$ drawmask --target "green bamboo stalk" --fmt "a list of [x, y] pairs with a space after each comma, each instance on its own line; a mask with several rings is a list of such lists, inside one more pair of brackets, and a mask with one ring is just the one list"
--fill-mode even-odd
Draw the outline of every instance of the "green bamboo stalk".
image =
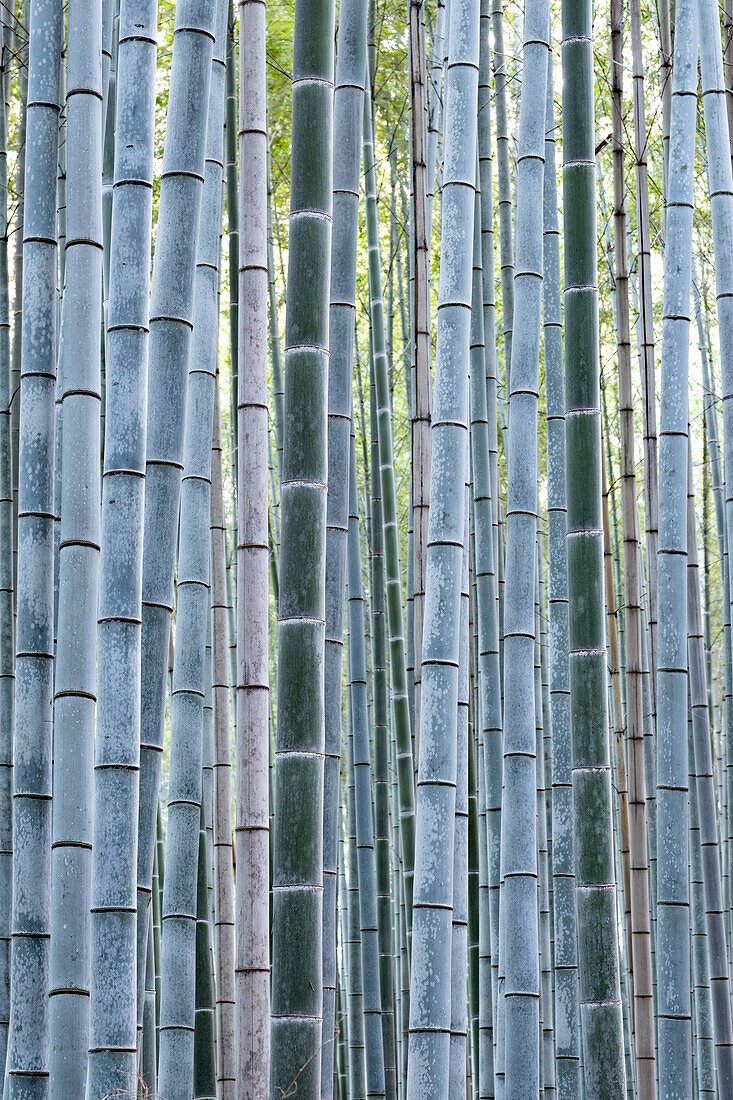
[[[58, 4], [37, 2], [30, 13], [30, 111], [21, 113], [20, 139], [26, 140], [26, 117], [29, 124], [27, 148], [19, 158], [19, 175], [23, 175], [26, 158], [32, 171], [27, 194], [28, 216], [25, 223], [20, 209], [18, 241], [27, 235], [27, 246], [16, 244], [16, 333], [10, 379], [12, 471], [17, 529], [16, 599], [17, 603], [15, 718], [26, 732], [13, 746], [12, 836], [25, 836], [24, 844], [16, 843], [13, 859], [10, 978], [10, 1018], [6, 1071], [9, 1097], [20, 1097], [27, 1089], [36, 1088], [39, 1096], [47, 1096], [49, 1059], [48, 967], [49, 963], [52, 717], [53, 681], [53, 414], [56, 365], [56, 213], [55, 190], [61, 12]], [[35, 308], [21, 314], [22, 294], [30, 301], [40, 295]], [[21, 75], [21, 101], [25, 89]]]
[[[166, 132], [151, 289], [148, 406], [143, 563], [140, 766], [137, 879], [138, 963], [145, 958], [164, 726], [167, 670], [173, 591], [193, 309], [193, 292], [204, 169], [206, 126], [213, 51], [215, 7], [213, 0], [182, 0], [176, 9]], [[138, 965], [138, 1027], [141, 1023], [143, 971]], [[196, 95], [187, 95], [187, 89], [196, 89]]]
[[202, 814], [202, 827], [199, 834], [197, 874], [197, 910], [195, 934], [195, 1018], [193, 1042], [194, 1050], [193, 1073], [193, 1100], [217, 1100], [216, 1084], [215, 1031], [214, 1001], [212, 984], [210, 927], [208, 917], [208, 899], [207, 848]]
[[334, 99], [334, 133], [332, 260], [330, 278], [328, 404], [328, 491], [326, 525], [326, 610], [324, 671], [325, 723], [323, 871], [323, 1042], [321, 1060], [321, 1100], [330, 1098], [333, 1078], [336, 970], [336, 892], [342, 710], [342, 666], [344, 605], [349, 509], [349, 444], [351, 425], [360, 163], [360, 140], [363, 123], [366, 52], [366, 4], [346, 1], [340, 8]]
[[408, 960], [410, 951], [415, 843], [413, 762], [407, 678], [396, 483], [395, 479], [392, 416], [389, 394], [388, 366], [385, 347], [378, 216], [372, 136], [369, 119], [363, 143], [367, 236], [369, 260], [370, 319], [374, 368], [379, 452], [379, 474], [382, 500], [392, 717], [397, 749], [396, 767], [399, 795], [400, 851], [402, 860]]
[[146, 1082], [151, 1082], [152, 1090], [156, 1089], [157, 1061], [156, 1002], [156, 989], [155, 974], [153, 912], [151, 907], [149, 911], [150, 926], [148, 934], [146, 966], [145, 991], [145, 1000], [143, 1012], [143, 1041], [141, 1057], [141, 1075]]
[[349, 724], [346, 742], [346, 808], [348, 852], [348, 892], [344, 889], [341, 894], [346, 911], [346, 934], [342, 939], [347, 959], [347, 979], [349, 1054], [349, 1100], [366, 1100], [367, 1093], [363, 1001], [363, 986], [361, 940], [359, 912], [359, 873], [356, 835], [355, 782], [353, 752], [353, 734], [350, 710], [348, 720]]
[[111, 195], [106, 364], [108, 415], [103, 483], [98, 642], [98, 731], [94, 777], [95, 801], [92, 877], [90, 1041], [88, 1095], [94, 1100], [135, 1079], [137, 1067], [137, 1030], [136, 887], [140, 713], [141, 575], [143, 540], [147, 372], [155, 88], [157, 3], [123, 1], [121, 6], [118, 74], [116, 78], [116, 160]]
[[[66, 336], [64, 342], [62, 464], [68, 475], [62, 479], [59, 557], [59, 595], [54, 707], [53, 813], [51, 867], [51, 931], [49, 976], [50, 1096], [84, 1095], [89, 1041], [90, 915], [92, 856], [92, 774], [95, 722], [97, 605], [100, 533], [100, 346], [99, 321], [102, 296], [102, 231], [101, 178], [102, 160], [101, 73], [98, 64], [102, 33], [101, 8], [72, 3], [69, 8], [66, 114], [67, 144]], [[55, 147], [51, 216], [55, 222]], [[28, 204], [25, 233], [28, 237]]]
[[670, 159], [666, 220], [662, 376], [660, 419], [658, 609], [660, 626], [657, 683], [657, 760], [658, 848], [657, 953], [659, 1096], [668, 1098], [677, 1094], [681, 1081], [691, 1081], [692, 1062], [690, 1009], [689, 900], [687, 861], [688, 806], [686, 601], [688, 396], [689, 333], [697, 66], [697, 27], [692, 3], [677, 5], [672, 100]]
[[319, 1095], [322, 1031], [322, 927], [325, 573], [327, 446], [328, 307], [331, 240], [332, 174], [333, 0], [297, 0], [294, 33], [291, 198], [281, 490], [282, 520], [280, 558], [277, 757], [273, 902], [271, 1042], [271, 1096], [296, 1086], [306, 1100]]
[[625, 670], [629, 794], [631, 953], [634, 1001], [633, 1005], [635, 1080], [642, 1096], [653, 1098], [656, 1086], [655, 1044], [646, 809], [646, 787], [643, 732], [644, 723], [641, 648], [641, 595], [633, 399], [632, 386], [625, 191], [623, 93], [623, 18], [620, 0], [614, 0], [611, 6], [612, 38], [611, 48], [615, 270], [617, 343], [619, 362], [619, 392], [621, 443], [621, 488], [624, 544]]
[[565, 247], [567, 546], [569, 591], [569, 650], [577, 923], [584, 1081], [587, 1093], [621, 1097], [626, 1092], [616, 922], [616, 896], [611, 829], [612, 813], [605, 674], [601, 493], [602, 453], [599, 404], [597, 259], [596, 255], [592, 8], [588, 0], [565, 0], [563, 7], [563, 177]]
[[[355, 814], [355, 835], [359, 882], [358, 898], [361, 950], [367, 1095], [384, 1098], [385, 1094], [384, 1062], [379, 975], [379, 952], [376, 895], [376, 867], [375, 863], [368, 698], [365, 639], [365, 620], [359, 526], [355, 442], [352, 432], [350, 451], [348, 541], [348, 612], [349, 634], [348, 660], [353, 751]], [[369, 98], [364, 96], [364, 117], [369, 121], [371, 115]]]
[[[504, 1086], [507, 1097], [526, 1097], [539, 1091], [539, 969], [537, 841], [535, 815], [522, 812], [522, 807], [536, 804], [536, 746], [534, 685], [533, 680], [538, 457], [537, 453], [540, 313], [542, 277], [542, 205], [547, 75], [550, 21], [548, 3], [527, 10], [524, 31], [524, 80], [522, 84], [517, 171], [517, 245], [513, 333], [509, 379], [509, 438], [507, 508], [507, 558], [504, 621], [504, 787], [502, 807], [499, 979], [505, 975], [504, 994], [497, 1007], [499, 1028], [499, 1060], [504, 1055]], [[502, 1020], [506, 1047], [502, 1053]]]
[[[399, 964], [395, 967], [393, 940], [399, 909], [398, 891], [393, 889], [391, 869], [392, 844], [396, 855], [399, 850], [399, 827], [398, 818], [393, 832], [390, 826], [390, 806], [388, 698], [388, 678], [386, 644], [386, 616], [384, 602], [384, 565], [382, 505], [378, 471], [379, 462], [375, 400], [370, 400], [371, 440], [371, 460], [369, 468], [373, 473], [369, 480], [371, 500], [371, 551], [369, 565], [372, 651], [371, 655], [375, 767], [375, 829], [377, 896], [377, 917], [379, 937], [380, 974], [385, 1072], [385, 1089], [387, 1100], [394, 1100], [397, 1094], [396, 999], [395, 977], [399, 974]], [[370, 374], [370, 395], [374, 394], [374, 372], [372, 363]]]

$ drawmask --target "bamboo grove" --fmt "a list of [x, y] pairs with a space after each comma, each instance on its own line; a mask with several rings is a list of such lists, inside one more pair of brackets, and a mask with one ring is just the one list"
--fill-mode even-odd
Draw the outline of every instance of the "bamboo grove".
[[14, 0], [0, 5], [0, 1054], [4, 1100], [549, 1100], [733, 1098], [733, 162], [733, 0], [236, 0]]

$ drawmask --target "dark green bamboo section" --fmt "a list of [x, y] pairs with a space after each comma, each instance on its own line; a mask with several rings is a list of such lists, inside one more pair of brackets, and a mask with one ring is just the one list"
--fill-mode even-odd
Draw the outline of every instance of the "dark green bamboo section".
[[297, 0], [294, 31], [291, 197], [281, 484], [281, 536], [279, 560], [278, 703], [273, 884], [271, 1074], [270, 1092], [273, 1100], [295, 1087], [306, 1100], [318, 1097], [321, 1076], [323, 843], [325, 562], [327, 457], [327, 401], [329, 334], [329, 263], [331, 254], [333, 42], [334, 7], [331, 0]]
[[596, 238], [592, 7], [590, 0], [564, 0], [562, 13], [563, 125], [563, 200], [565, 256], [565, 353], [567, 536], [569, 615], [569, 671], [573, 768], [573, 801], [578, 949], [584, 1080], [587, 1094], [621, 1098], [626, 1093], [616, 917], [616, 893], [613, 850], [610, 751], [608, 736], [601, 502], [601, 469], [602, 463], [598, 345], [598, 304]]

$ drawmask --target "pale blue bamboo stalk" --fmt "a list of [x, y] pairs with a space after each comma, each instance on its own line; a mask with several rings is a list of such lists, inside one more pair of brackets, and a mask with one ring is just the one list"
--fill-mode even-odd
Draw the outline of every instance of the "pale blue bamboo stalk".
[[[143, 558], [140, 774], [138, 829], [137, 892], [138, 994], [144, 981], [140, 960], [145, 958], [156, 820], [164, 730], [166, 684], [173, 590], [193, 308], [193, 291], [204, 168], [206, 128], [214, 31], [215, 0], [182, 0], [177, 5], [160, 198], [151, 290], [145, 507]], [[142, 1003], [138, 998], [138, 1024], [140, 1028]]]
[[[726, 110], [727, 93], [724, 85], [718, 14], [706, 0], [700, 0], [698, 7], [701, 52], [700, 65], [704, 111], [708, 183], [713, 233], [723, 400], [723, 458], [725, 493], [725, 522], [726, 544], [730, 548], [733, 531], [733, 452], [730, 447], [733, 436], [733, 410], [729, 397], [733, 391], [733, 343], [731, 336], [733, 321], [733, 299], [729, 297], [732, 285], [727, 242], [733, 231], [733, 178], [730, 159], [723, 152], [729, 140], [729, 125]], [[731, 809], [730, 786], [728, 792], [729, 834]], [[728, 567], [728, 584], [733, 595], [733, 582]], [[733, 858], [729, 839], [729, 859]]]
[[415, 877], [407, 1090], [408, 1100], [444, 1100], [448, 1090], [450, 1035], [451, 916], [453, 900], [453, 839], [455, 818], [457, 706], [463, 544], [465, 540], [465, 490], [468, 454], [468, 379], [472, 285], [473, 232], [477, 154], [477, 110], [480, 12], [478, 0], [452, 0], [450, 15], [450, 52], [446, 75], [445, 146], [441, 227], [441, 266], [438, 305], [435, 381], [431, 434], [430, 502], [425, 581], [419, 751], [416, 810]]
[[542, 542], [538, 532], [537, 554], [538, 558], [538, 570], [536, 580], [535, 649], [535, 690], [537, 835], [538, 853], [539, 899], [540, 997], [540, 1068], [542, 1092], [545, 1098], [555, 1097], [555, 1075], [554, 1032], [552, 982], [552, 956], [550, 944], [549, 862], [548, 845], [547, 816], [545, 802], [545, 768], [544, 751], [546, 732], [544, 725], [545, 719], [549, 720], [549, 712], [545, 714], [543, 698], [541, 642], [542, 632], [541, 617], [543, 613], [541, 607], [544, 586], [540, 582], [542, 567]]
[[701, 845], [693, 730], [691, 715], [688, 727], [688, 749], [690, 764], [690, 798], [689, 821], [691, 915], [691, 943], [693, 1011], [694, 1062], [696, 1097], [717, 1096], [715, 1068], [715, 1050], [713, 1034], [713, 1013], [709, 974]]
[[[330, 1100], [333, 1084], [336, 968], [336, 891], [342, 712], [342, 670], [344, 603], [349, 513], [349, 445], [352, 411], [352, 395], [361, 135], [363, 123], [366, 52], [366, 3], [345, 0], [340, 9], [334, 96], [333, 210], [330, 291], [330, 352], [328, 378], [328, 490], [326, 524], [326, 614], [324, 670], [325, 726], [323, 848], [323, 1035], [321, 1062], [321, 1099]], [[273, 345], [273, 366], [277, 356]]]
[[[379, 976], [379, 952], [376, 903], [376, 874], [371, 784], [370, 738], [365, 640], [365, 623], [359, 527], [355, 443], [353, 432], [351, 438], [348, 501], [349, 507], [348, 530], [348, 593], [350, 710], [353, 736], [353, 757], [355, 812], [355, 835], [359, 885], [358, 897], [361, 949], [367, 1096], [385, 1097], [384, 1061]], [[369, 98], [364, 96], [364, 116], [370, 115]]]
[[473, 735], [469, 727], [469, 502], [470, 484], [465, 489], [465, 517], [461, 591], [456, 753], [456, 783], [453, 858], [453, 898], [451, 936], [451, 988], [449, 1074], [449, 1100], [466, 1100], [467, 1050], [467, 990], [469, 896], [468, 889], [468, 738]]
[[[26, 159], [32, 169], [25, 197], [29, 214], [16, 243], [16, 332], [10, 381], [12, 466], [15, 470], [13, 490], [17, 487], [17, 606], [15, 716], [25, 735], [14, 744], [12, 830], [14, 838], [11, 932], [10, 1015], [6, 1075], [9, 1097], [21, 1097], [33, 1089], [38, 1097], [47, 1097], [49, 1060], [48, 969], [49, 962], [52, 723], [53, 676], [53, 491], [54, 443], [53, 422], [56, 363], [56, 174], [58, 119], [58, 85], [62, 16], [60, 4], [36, 0], [30, 13], [29, 110], [21, 122], [21, 139], [26, 141], [25, 155], [19, 158], [19, 175], [23, 174]], [[34, 306], [20, 314], [21, 295]], [[29, 239], [20, 247], [20, 236]]]
[[542, 208], [547, 72], [549, 49], [549, 4], [542, 2], [526, 12], [524, 35], [524, 74], [520, 110], [517, 174], [517, 243], [513, 333], [509, 379], [509, 431], [506, 576], [504, 622], [504, 787], [502, 807], [500, 928], [499, 933], [499, 978], [504, 973], [503, 1005], [497, 1006], [504, 1019], [504, 1087], [507, 1098], [529, 1097], [539, 1092], [539, 964], [537, 840], [535, 814], [525, 810], [536, 805], [536, 747], [534, 683], [535, 588], [538, 457], [537, 453], [540, 317], [542, 277]]
[[[66, 294], [62, 408], [62, 465], [68, 472], [61, 485], [57, 651], [55, 673], [52, 853], [51, 858], [51, 929], [49, 985], [50, 1097], [83, 1096], [86, 1085], [91, 965], [90, 932], [92, 817], [92, 773], [95, 729], [97, 613], [100, 531], [100, 317], [102, 294], [102, 229], [101, 6], [72, 3], [69, 7], [66, 113], [67, 151]], [[52, 197], [55, 221], [55, 171]]]
[[[493, 1014], [494, 999], [493, 994], [491, 940], [487, 823], [485, 785], [485, 770], [481, 765], [478, 770], [479, 842], [479, 1003], [478, 1100], [489, 1100], [495, 1096], [494, 1065]], [[477, 749], [479, 761], [483, 755], [483, 744], [479, 735]]]
[[13, 755], [15, 667], [14, 637], [13, 516], [10, 401], [10, 332], [7, 235], [8, 228], [7, 109], [3, 86], [9, 66], [9, 56], [3, 40], [7, 34], [6, 17], [0, 16], [2, 27], [0, 75], [0, 914], [0, 1070], [5, 1071], [10, 1009], [10, 963], [13, 867], [12, 858], [12, 777]]
[[572, 767], [568, 649], [568, 592], [566, 539], [567, 511], [565, 496], [565, 398], [564, 394], [559, 236], [552, 63], [552, 53], [548, 65], [543, 204], [543, 322], [546, 392], [549, 658], [550, 672], [550, 711], [552, 731], [552, 866], [554, 954], [556, 1087], [559, 1100], [568, 1100], [580, 1094], [579, 1060], [577, 946], [572, 815]]
[[[485, 287], [482, 266], [485, 238], [483, 226], [484, 187], [491, 187], [490, 174], [480, 156], [481, 197], [477, 195], [474, 211], [474, 259], [471, 328], [470, 434], [474, 520], [474, 572], [478, 642], [478, 722], [481, 733], [480, 766], [485, 783], [485, 801], [482, 805], [486, 830], [490, 945], [491, 1003], [490, 1017], [495, 1013], [498, 995], [498, 946], [502, 770], [500, 669], [494, 549], [495, 545], [492, 521], [495, 486], [492, 477], [487, 398], [491, 394], [494, 414], [496, 393], [495, 378], [486, 381], [487, 364], [491, 359], [495, 363], [493, 348], [485, 344], [484, 321], [486, 316]], [[485, 259], [493, 264], [492, 250], [489, 246]], [[479, 127], [479, 149], [481, 149], [481, 131]], [[493, 323], [489, 329], [493, 339]], [[490, 203], [487, 216], [491, 216]]]
[[512, 229], [512, 206], [510, 164], [510, 139], [507, 116], [507, 76], [503, 26], [503, 0], [491, 0], [491, 17], [493, 36], [494, 79], [498, 181], [498, 201], [502, 300], [502, 317], [507, 404], [510, 391], [510, 369], [512, 354], [512, 339], [514, 308], [514, 249]]
[[432, 54], [427, 87], [428, 110], [427, 150], [426, 154], [427, 166], [427, 194], [428, 242], [429, 246], [432, 237], [433, 215], [440, 130], [443, 110], [443, 56], [446, 15], [446, 0], [437, 0], [437, 4], [432, 44]]
[[687, 538], [688, 542], [687, 587], [689, 687], [694, 749], [694, 761], [704, 893], [707, 948], [718, 1086], [723, 1096], [733, 1090], [733, 1021], [731, 1017], [731, 1004], [716, 802], [709, 721], [697, 547], [697, 537], [691, 451], [688, 451]]
[[206, 131], [204, 178], [194, 284], [193, 329], [186, 412], [184, 458], [180, 505], [179, 556], [177, 578], [176, 634], [170, 711], [171, 739], [165, 882], [162, 911], [162, 967], [158, 1090], [166, 1100], [190, 1100], [195, 1061], [196, 971], [198, 903], [196, 867], [201, 815], [204, 709], [207, 690], [206, 659], [207, 626], [210, 622], [209, 566], [210, 558], [211, 447], [218, 347], [220, 234], [222, 219], [223, 128], [227, 2], [217, 0]]
[[103, 486], [98, 641], [98, 731], [94, 781], [95, 804], [92, 877], [90, 1041], [88, 1099], [96, 1100], [135, 1080], [137, 1065], [137, 1025], [136, 890], [140, 715], [141, 615], [150, 261], [154, 139], [157, 0], [121, 0], [116, 98], [114, 187], [111, 191], [111, 253], [109, 263], [106, 363], [106, 394], [108, 407]]
[[693, 3], [683, 1], [677, 5], [673, 78], [670, 164], [665, 221], [664, 289], [659, 454], [658, 649], [657, 692], [657, 756], [658, 856], [657, 907], [658, 1079], [660, 1100], [679, 1095], [679, 1088], [691, 1087], [692, 1063], [689, 933], [687, 697], [687, 601], [686, 594], [688, 429], [688, 378], [697, 65], [697, 25]]

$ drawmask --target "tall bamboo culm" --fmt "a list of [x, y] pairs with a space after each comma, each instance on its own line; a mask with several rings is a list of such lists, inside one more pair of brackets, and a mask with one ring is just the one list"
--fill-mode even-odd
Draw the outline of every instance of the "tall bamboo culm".
[[22, 1098], [31, 1088], [47, 1095], [49, 1062], [49, 1018], [48, 999], [50, 918], [51, 828], [54, 644], [53, 540], [54, 488], [54, 408], [57, 346], [56, 325], [57, 246], [56, 241], [56, 190], [59, 78], [62, 25], [61, 4], [37, 0], [30, 12], [30, 43], [28, 73], [31, 94], [25, 155], [34, 173], [25, 192], [28, 214], [22, 233], [28, 237], [16, 251], [16, 293], [24, 295], [28, 302], [38, 300], [38, 308], [22, 312], [22, 328], [16, 327], [15, 346], [18, 350], [19, 396], [14, 395], [11, 373], [11, 441], [14, 412], [18, 410], [19, 436], [12, 463], [17, 460], [17, 595], [15, 719], [27, 733], [14, 745], [12, 835], [23, 840], [14, 844], [11, 924], [10, 1017], [6, 1071], [9, 1097]]
[[198, 902], [197, 859], [202, 811], [202, 762], [205, 752], [205, 698], [212, 687], [206, 657], [210, 604], [209, 581], [212, 435], [218, 349], [220, 237], [222, 218], [223, 133], [227, 0], [217, 0], [207, 114], [204, 172], [193, 294], [193, 322], [185, 426], [178, 549], [176, 625], [170, 708], [171, 738], [166, 847], [161, 931], [162, 941], [158, 1089], [167, 1100], [186, 1100], [197, 1069], [195, 1021], [200, 988], [197, 972]]
[[657, 763], [658, 844], [657, 949], [659, 1096], [672, 1098], [678, 1092], [680, 1081], [692, 1081], [692, 1040], [690, 1014], [690, 972], [688, 859], [687, 646], [686, 558], [687, 542], [688, 377], [697, 64], [697, 27], [695, 7], [691, 2], [677, 5], [675, 34], [665, 251], [660, 424], [658, 596]]
[[276, 1097], [296, 1085], [306, 1100], [317, 1098], [321, 1083], [324, 722], [325, 569], [327, 466], [327, 407], [332, 186], [332, 127], [334, 0], [296, 0], [294, 30], [291, 196], [286, 332], [279, 601], [275, 817], [277, 825], [274, 844], [271, 1015], [271, 1096]]
[[569, 606], [569, 657], [573, 778], [574, 833], [581, 1021], [585, 1088], [588, 1095], [603, 1094], [618, 1100], [626, 1094], [616, 915], [616, 894], [612, 836], [611, 774], [607, 716], [601, 494], [602, 459], [599, 388], [592, 15], [592, 0], [564, 0], [562, 8], [564, 237], [565, 241], [565, 332], [567, 539]]
[[[241, 170], [239, 182], [239, 307], [237, 412], [238, 432], [237, 657], [236, 853], [237, 861], [235, 912], [237, 931], [235, 964], [237, 1089], [253, 1097], [266, 1097], [270, 1078], [270, 916], [268, 890], [270, 853], [268, 764], [270, 746], [268, 640], [267, 367], [267, 147], [265, 49], [265, 3], [261, 0], [244, 0], [239, 5], [240, 49], [239, 153]], [[292, 234], [291, 245], [297, 247], [297, 234]], [[285, 716], [279, 713], [278, 732]]]
[[74, 2], [69, 7], [66, 113], [67, 169], [65, 334], [63, 342], [62, 437], [62, 469], [75, 470], [77, 476], [63, 478], [61, 487], [57, 653], [55, 669], [53, 799], [51, 902], [52, 906], [49, 988], [50, 1038], [50, 1097], [83, 1096], [86, 1085], [91, 967], [90, 926], [93, 803], [92, 792], [97, 683], [96, 658], [100, 529], [100, 304], [102, 296], [102, 210], [101, 195], [102, 137], [101, 4]]
[[161, 766], [174, 578], [193, 309], [193, 288], [204, 172], [206, 127], [214, 36], [215, 0], [180, 0], [176, 9], [166, 133], [151, 286], [149, 367], [147, 405], [148, 419], [143, 556], [140, 769], [137, 870], [138, 1030], [142, 1028], [144, 968], [140, 965], [146, 954]]
[[499, 942], [499, 980], [506, 979], [497, 1009], [500, 1045], [504, 1036], [503, 1060], [505, 1097], [529, 1097], [539, 1091], [539, 956], [536, 803], [536, 738], [534, 673], [537, 500], [539, 353], [542, 280], [542, 221], [546, 100], [550, 23], [549, 3], [544, 0], [525, 12], [523, 63], [525, 75], [521, 94], [517, 172], [517, 245], [514, 287], [514, 311], [511, 362], [508, 374], [509, 409], [506, 576], [504, 614], [504, 689], [505, 711], [503, 764], [504, 784], [501, 820], [501, 879]]
[[231, 754], [230, 737], [231, 731], [229, 667], [229, 610], [226, 583], [226, 537], [219, 387], [217, 383], [214, 405], [212, 452], [211, 519], [211, 589], [213, 701], [214, 705], [214, 855], [216, 995], [217, 1078], [222, 1100], [234, 1100], [236, 1084], [235, 948], [234, 878], [233, 874]]
[[321, 1075], [321, 1099], [328, 1100], [332, 1095], [333, 1079], [336, 975], [337, 970], [336, 893], [342, 723], [342, 670], [349, 486], [349, 444], [351, 425], [360, 167], [366, 54], [366, 4], [346, 0], [340, 7], [334, 99], [333, 216], [333, 241], [330, 280], [330, 347], [328, 385], [328, 491], [326, 523], [325, 719], [323, 870], [323, 1041]]
[[435, 389], [431, 430], [430, 507], [426, 561], [424, 622], [422, 644], [422, 694], [416, 810], [415, 866], [407, 1086], [407, 1100], [446, 1098], [449, 1093], [451, 1018], [451, 956], [460, 630], [468, 447], [468, 384], [473, 262], [473, 229], [477, 159], [477, 122], [480, 0], [452, 0], [449, 22], [449, 58], [446, 73], [445, 139], [441, 229], [441, 268], [438, 308]]
[[655, 1043], [647, 834], [642, 651], [641, 590], [632, 379], [624, 160], [623, 78], [623, 19], [621, 2], [614, 0], [611, 7], [612, 118], [615, 270], [621, 448], [621, 486], [624, 542], [625, 668], [629, 792], [630, 898], [625, 900], [631, 916], [635, 1080], [640, 1096], [653, 1100], [656, 1087]]
[[157, 0], [122, 0], [116, 85], [115, 156], [105, 368], [107, 405], [103, 486], [98, 639], [98, 730], [94, 779], [94, 832], [92, 861], [92, 949], [88, 1099], [99, 1100], [124, 1083], [130, 1087], [136, 1077], [137, 1041], [136, 881], [139, 772], [141, 617], [149, 302], [153, 170]]

